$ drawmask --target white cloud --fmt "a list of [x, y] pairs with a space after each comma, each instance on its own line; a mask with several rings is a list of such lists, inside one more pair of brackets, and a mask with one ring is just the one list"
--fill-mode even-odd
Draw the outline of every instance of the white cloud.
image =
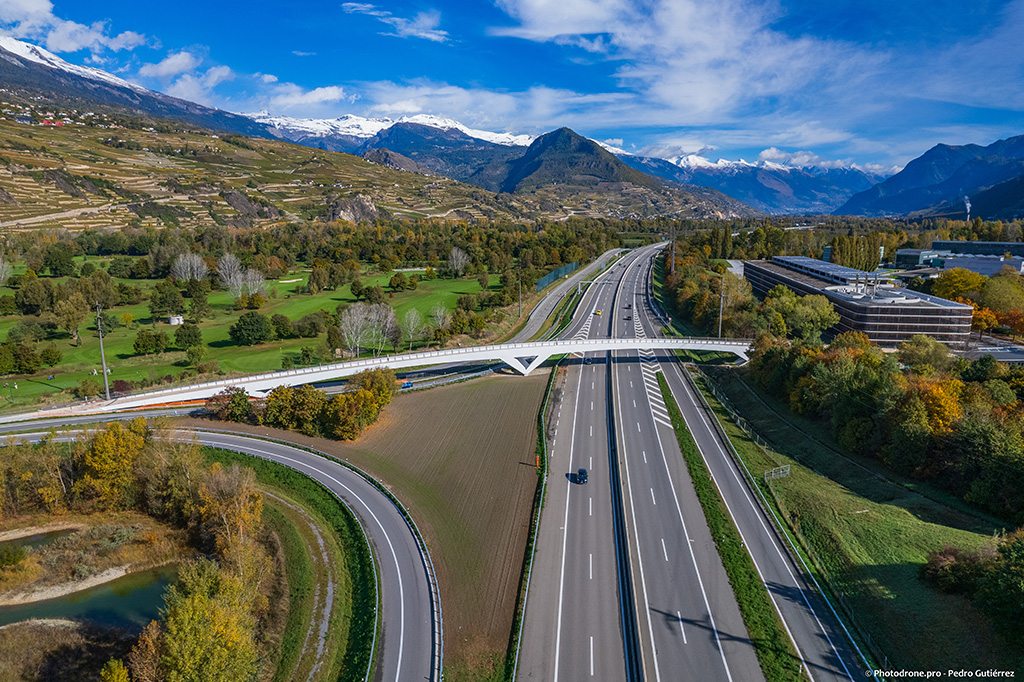
[[342, 101], [346, 99], [346, 94], [344, 88], [337, 86], [326, 86], [308, 90], [292, 83], [281, 83], [276, 88], [269, 101], [272, 110], [294, 108]]
[[222, 82], [233, 80], [236, 74], [227, 66], [215, 66], [200, 74], [186, 73], [181, 75], [166, 89], [166, 93], [170, 95], [209, 106], [221, 106], [220, 98], [212, 90]]
[[276, 75], [272, 74], [255, 73], [254, 76], [259, 79], [264, 83], [268, 84], [277, 82], [278, 78]]
[[447, 32], [439, 29], [441, 18], [440, 12], [436, 10], [420, 12], [411, 18], [407, 18], [395, 16], [390, 12], [368, 3], [348, 2], [342, 4], [342, 8], [346, 13], [355, 14], [362, 14], [376, 18], [381, 22], [392, 27], [393, 31], [383, 34], [400, 38], [414, 37], [436, 42], [445, 42], [449, 39]]
[[315, 56], [316, 52], [301, 51], [293, 50], [291, 54], [302, 57], [311, 56]]
[[192, 71], [201, 64], [202, 60], [188, 51], [182, 51], [169, 55], [156, 64], [144, 64], [138, 71], [140, 76], [164, 78]]
[[53, 52], [74, 52], [84, 49], [97, 53], [104, 50], [129, 50], [144, 44], [146, 40], [144, 35], [131, 31], [110, 35], [106, 22], [97, 22], [87, 25], [63, 19], [54, 15], [51, 0], [0, 0], [0, 30], [17, 38], [37, 41]]

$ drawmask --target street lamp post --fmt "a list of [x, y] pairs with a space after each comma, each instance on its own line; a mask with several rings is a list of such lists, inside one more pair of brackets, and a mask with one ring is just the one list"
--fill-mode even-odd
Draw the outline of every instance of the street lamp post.
[[720, 296], [720, 308], [718, 324], [718, 338], [721, 339], [722, 335], [723, 321], [724, 305], [725, 277], [725, 273], [721, 273]]

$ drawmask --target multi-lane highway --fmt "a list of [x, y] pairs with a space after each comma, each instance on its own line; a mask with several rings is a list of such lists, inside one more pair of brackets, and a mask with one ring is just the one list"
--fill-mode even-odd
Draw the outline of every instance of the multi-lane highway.
[[[763, 678], [737, 604], [690, 481], [656, 378], [660, 366], [652, 350], [616, 352], [613, 364], [617, 428], [620, 438], [618, 452], [626, 500], [631, 552], [635, 559], [634, 586], [637, 596], [640, 640], [646, 680], [679, 680], [681, 675], [700, 680], [751, 681]], [[622, 336], [645, 338], [652, 334], [643, 326], [646, 315], [644, 285], [654, 253], [648, 252], [626, 267], [616, 300], [615, 325]]]
[[[606, 353], [568, 361], [550, 452], [551, 479], [528, 601], [519, 679], [584, 680], [678, 679], [682, 670], [698, 679], [757, 680], [761, 674], [698, 504], [685, 498], [688, 484], [674, 437], [661, 444], [651, 403], [649, 378], [635, 354], [621, 363]], [[633, 252], [604, 277], [611, 284], [593, 287], [581, 304], [581, 313], [565, 335], [577, 338], [633, 337], [637, 328], [632, 317], [636, 290], [657, 247]], [[574, 474], [582, 467], [589, 469], [589, 482], [581, 485]]]
[[[777, 534], [727, 450], [727, 444], [672, 356], [641, 349], [568, 360], [556, 403], [549, 461], [550, 486], [537, 543], [517, 679], [572, 680], [755, 680], [763, 678], [734, 597], [697, 500], [656, 380], [662, 371], [738, 527], [811, 680], [848, 680], [867, 667], [830, 609], [815, 592]], [[609, 284], [590, 288], [564, 338], [653, 338], [660, 332], [649, 294], [651, 273], [657, 246], [630, 253], [602, 278]], [[574, 477], [580, 466], [589, 469], [589, 482], [581, 485]]]
[[[786, 548], [731, 455], [725, 437], [716, 426], [714, 415], [707, 410], [679, 363], [667, 354], [661, 354], [657, 360], [688, 427], [742, 537], [743, 541], [799, 655], [806, 674], [814, 681], [864, 679], [864, 671], [870, 668], [853, 645], [845, 629], [808, 581], [804, 572]], [[656, 335], [662, 327], [650, 307], [650, 265], [635, 285], [638, 335]]]

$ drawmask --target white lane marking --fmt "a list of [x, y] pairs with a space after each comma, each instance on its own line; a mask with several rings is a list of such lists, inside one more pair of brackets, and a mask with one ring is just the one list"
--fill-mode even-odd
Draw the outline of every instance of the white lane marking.
[[630, 381], [630, 387], [633, 388], [633, 383], [634, 382]]
[[590, 429], [590, 435], [592, 438], [593, 434], [593, 427], [591, 424]]
[[594, 676], [594, 654], [593, 639], [593, 635], [590, 638], [590, 676]]
[[591, 410], [594, 410], [594, 401], [591, 401]]
[[636, 403], [635, 399], [632, 400], [633, 406], [635, 409], [636, 407]]
[[645, 465], [647, 463], [646, 452], [644, 451], [642, 451], [642, 453]]
[[589, 577], [592, 581], [593, 577], [593, 555], [591, 552], [589, 555]]
[[666, 562], [669, 561], [667, 553], [667, 550], [664, 538], [662, 538], [661, 541], [663, 552]]
[[654, 493], [653, 488], [650, 488], [651, 495], [652, 499], [652, 503], [655, 507], [656, 506], [656, 502]]
[[683, 620], [679, 611], [677, 611], [677, 616], [679, 624], [680, 631], [683, 638], [684, 644], [688, 643], [686, 638], [685, 631], [683, 625]]
[[640, 425], [640, 424], [638, 421], [636, 424], [638, 432], [638, 433], [641, 432]]
[[657, 423], [669, 428], [673, 428], [671, 423], [662, 420], [655, 416], [654, 421]]
[[592, 504], [592, 498], [593, 497], [589, 498], [589, 515], [591, 516], [593, 515]]
[[592, 456], [590, 456], [589, 461], [589, 468], [592, 469], [593, 467], [592, 460]]

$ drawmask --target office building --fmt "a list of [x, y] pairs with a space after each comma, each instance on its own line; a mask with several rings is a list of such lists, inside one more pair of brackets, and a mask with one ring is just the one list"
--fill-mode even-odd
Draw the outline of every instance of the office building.
[[926, 334], [954, 348], [964, 348], [970, 335], [973, 310], [971, 306], [894, 286], [880, 275], [806, 257], [779, 257], [770, 259], [744, 262], [744, 274], [756, 294], [763, 297], [776, 285], [784, 285], [800, 295], [824, 295], [831, 301], [841, 321], [825, 334], [829, 338], [846, 331], [865, 332], [871, 341], [883, 347], [893, 348], [917, 334]]

